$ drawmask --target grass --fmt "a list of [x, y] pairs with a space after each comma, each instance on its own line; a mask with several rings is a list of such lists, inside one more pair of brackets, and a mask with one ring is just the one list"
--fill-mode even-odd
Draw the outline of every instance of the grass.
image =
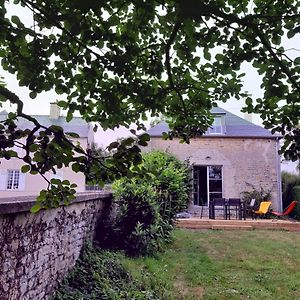
[[124, 259], [123, 263], [137, 281], [145, 281], [145, 272], [147, 275], [147, 285], [158, 286], [162, 294], [161, 299], [300, 299], [300, 234], [282, 231], [196, 231], [176, 230], [175, 235], [175, 241], [165, 252], [160, 254], [155, 258]]

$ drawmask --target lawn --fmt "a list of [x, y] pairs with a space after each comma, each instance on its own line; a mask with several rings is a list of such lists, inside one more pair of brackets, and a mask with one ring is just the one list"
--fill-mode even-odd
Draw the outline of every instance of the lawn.
[[148, 273], [147, 279], [156, 288], [160, 289], [163, 293], [162, 299], [300, 299], [300, 233], [280, 231], [214, 231], [210, 230], [204, 231], [198, 231], [176, 230], [175, 235], [175, 241], [165, 252], [160, 254], [155, 258], [125, 259], [124, 263], [136, 280], [145, 280], [145, 272]]

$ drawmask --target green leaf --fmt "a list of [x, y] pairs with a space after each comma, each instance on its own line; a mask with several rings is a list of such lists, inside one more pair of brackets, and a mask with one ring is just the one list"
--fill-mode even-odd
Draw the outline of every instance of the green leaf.
[[6, 54], [6, 53], [5, 49], [0, 49], [0, 57], [4, 57]]
[[53, 178], [50, 180], [51, 184], [56, 185], [60, 185], [61, 184], [61, 180], [59, 179]]
[[110, 151], [115, 148], [118, 148], [119, 144], [118, 142], [113, 142], [107, 147], [108, 151]]
[[67, 135], [73, 138], [80, 138], [80, 135], [76, 133], [72, 132], [66, 132], [66, 136]]
[[148, 144], [146, 141], [140, 140], [139, 139], [138, 144], [141, 146], [147, 146]]
[[29, 147], [29, 151], [32, 152], [34, 152], [38, 150], [39, 146], [36, 144], [31, 144]]
[[80, 165], [76, 163], [75, 163], [73, 164], [72, 165], [72, 170], [77, 173], [80, 171]]
[[68, 103], [65, 101], [59, 101], [58, 100], [57, 105], [65, 109], [69, 108], [68, 107]]
[[293, 38], [296, 32], [295, 33], [294, 29], [292, 29], [288, 31], [287, 36], [289, 39]]
[[220, 54], [216, 54], [215, 59], [219, 61], [222, 61], [224, 59], [224, 55]]
[[18, 16], [14, 15], [11, 17], [11, 21], [17, 25], [20, 25], [21, 23], [21, 22]]
[[30, 98], [35, 99], [37, 97], [37, 93], [35, 92], [30, 92], [29, 94]]
[[69, 110], [67, 113], [66, 120], [68, 122], [70, 122], [71, 121], [73, 117], [73, 113]]
[[146, 133], [145, 133], [141, 135], [140, 134], [139, 139], [141, 141], [150, 141], [150, 135]]
[[298, 58], [295, 58], [294, 63], [296, 65], [300, 65], [300, 57], [296, 57]]
[[21, 168], [21, 172], [24, 173], [28, 172], [30, 170], [30, 166], [28, 165], [23, 165]]
[[63, 131], [63, 128], [60, 126], [56, 125], [52, 125], [48, 128], [52, 131], [55, 132], [59, 132]]
[[36, 203], [32, 208], [31, 206], [30, 212], [32, 213], [36, 213], [40, 211], [41, 209], [42, 208], [40, 203]]
[[247, 98], [246, 98], [245, 102], [247, 106], [251, 106], [253, 102], [253, 100], [249, 97]]
[[205, 59], [209, 61], [211, 60], [211, 54], [210, 54], [208, 49], [206, 48], [205, 47], [203, 51], [204, 57]]

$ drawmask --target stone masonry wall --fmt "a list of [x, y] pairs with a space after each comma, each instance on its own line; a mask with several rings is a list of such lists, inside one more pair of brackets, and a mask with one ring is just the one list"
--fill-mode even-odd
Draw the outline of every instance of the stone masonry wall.
[[200, 165], [221, 165], [223, 170], [223, 197], [228, 198], [240, 198], [243, 191], [251, 191], [253, 186], [259, 190], [261, 186], [266, 190], [270, 190], [272, 195], [272, 208], [275, 210], [281, 210], [281, 197], [279, 189], [280, 181], [280, 175], [278, 167], [278, 156], [275, 139], [249, 138], [225, 138], [219, 137], [212, 138], [208, 137], [191, 139], [190, 144], [180, 144], [178, 140], [166, 141], [158, 137], [152, 137], [148, 147], [147, 151], [158, 149], [170, 152], [181, 160], [189, 160], [191, 164]]
[[96, 224], [105, 208], [110, 204], [112, 196], [108, 193], [82, 195], [76, 200], [77, 202], [65, 207], [42, 211], [36, 214], [29, 213], [28, 209], [31, 205], [33, 200], [20, 202], [12, 201], [0, 202], [0, 300], [33, 300], [48, 299], [57, 285], [74, 265], [79, 256], [82, 247], [87, 240], [91, 240], [95, 233]]

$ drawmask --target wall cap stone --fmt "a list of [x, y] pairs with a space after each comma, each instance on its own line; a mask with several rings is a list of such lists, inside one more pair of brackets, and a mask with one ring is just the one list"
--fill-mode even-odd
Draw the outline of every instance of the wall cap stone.
[[[30, 211], [31, 208], [35, 203], [36, 196], [20, 196], [0, 198], [0, 215], [17, 213]], [[69, 204], [71, 205], [75, 203], [77, 203], [95, 200], [111, 200], [113, 196], [114, 195], [110, 192], [99, 192], [95, 193], [79, 193], [76, 195], [76, 199], [75, 199]]]

